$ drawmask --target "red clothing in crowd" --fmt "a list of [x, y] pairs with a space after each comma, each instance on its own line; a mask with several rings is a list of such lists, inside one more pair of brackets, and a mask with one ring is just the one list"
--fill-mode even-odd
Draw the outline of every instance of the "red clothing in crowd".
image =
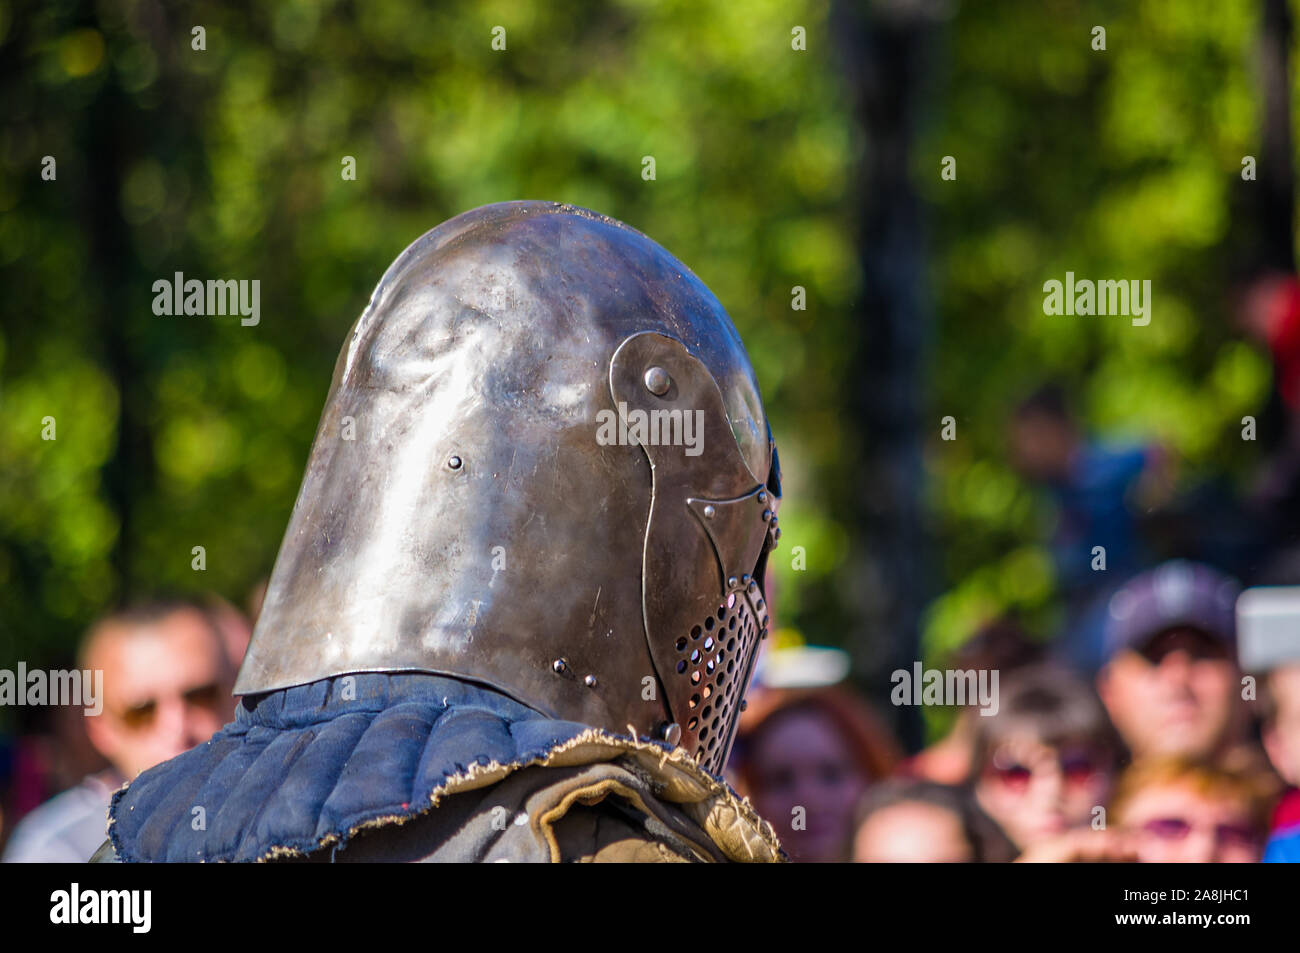
[[1293, 277], [1283, 282], [1273, 294], [1269, 304], [1269, 316], [1267, 334], [1268, 344], [1276, 366], [1278, 392], [1291, 410], [1300, 410], [1300, 281]]

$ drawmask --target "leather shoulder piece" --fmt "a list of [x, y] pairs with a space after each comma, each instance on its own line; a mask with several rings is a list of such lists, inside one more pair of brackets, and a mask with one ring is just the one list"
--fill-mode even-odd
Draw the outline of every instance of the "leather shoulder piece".
[[90, 863], [120, 863], [110, 840], [106, 839], [87, 862]]
[[[666, 761], [641, 762], [626, 740], [591, 735], [557, 757], [522, 767], [486, 788], [449, 794], [437, 807], [417, 817], [359, 832], [343, 849], [324, 849], [304, 859], [313, 862], [440, 862], [471, 863], [776, 861], [784, 859], [755, 817], [736, 825], [713, 823], [718, 802], [727, 803], [743, 816], [747, 809], [728, 790], [718, 791], [707, 785], [676, 785], [667, 780], [677, 769]], [[574, 758], [591, 757], [591, 763], [560, 765]], [[669, 801], [665, 796], [686, 797], [684, 801]], [[609, 761], [610, 751], [621, 752]]]

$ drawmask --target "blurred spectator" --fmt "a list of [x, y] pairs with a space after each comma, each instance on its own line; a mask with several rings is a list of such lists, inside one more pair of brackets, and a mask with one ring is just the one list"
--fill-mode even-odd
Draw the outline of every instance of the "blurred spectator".
[[1265, 851], [1265, 861], [1300, 862], [1300, 743], [1300, 586], [1296, 586], [1294, 567], [1278, 566], [1289, 585], [1266, 585], [1245, 590], [1237, 601], [1238, 657], [1242, 669], [1257, 677], [1257, 703], [1263, 747], [1274, 769], [1291, 788], [1281, 797], [1274, 813], [1271, 828], [1273, 835]]
[[[1042, 661], [1043, 651], [1014, 619], [1007, 617], [995, 620], [977, 631], [948, 661], [947, 668], [962, 671], [998, 671], [1001, 678], [1014, 670]], [[942, 785], [961, 785], [967, 783], [971, 775], [976, 723], [980, 717], [978, 711], [969, 706], [958, 709], [952, 729], [945, 737], [906, 761], [899, 769], [900, 774], [935, 782]]]
[[1038, 666], [1015, 672], [1002, 682], [998, 714], [977, 717], [974, 788], [979, 803], [1022, 851], [1092, 822], [1094, 808], [1106, 804], [1115, 769], [1117, 742], [1102, 707], [1087, 685], [1066, 671], [1049, 666]]
[[[1058, 507], [1058, 524], [1051, 543], [1058, 578], [1067, 611], [1063, 647], [1072, 666], [1091, 673], [1099, 663], [1102, 625], [1100, 611], [1112, 578], [1124, 578], [1138, 571], [1145, 562], [1138, 532], [1134, 498], [1141, 497], [1148, 506], [1169, 493], [1165, 453], [1155, 446], [1110, 447], [1088, 441], [1077, 426], [1061, 388], [1046, 384], [1021, 402], [1013, 413], [1008, 432], [1012, 465], [1023, 477], [1048, 489]], [[1094, 571], [1094, 546], [1104, 548], [1106, 572]]]
[[1098, 676], [1097, 687], [1112, 721], [1135, 759], [1164, 754], [1176, 754], [1198, 759], [1219, 757], [1243, 743], [1249, 716], [1240, 695], [1240, 674], [1235, 659], [1235, 627], [1234, 606], [1239, 587], [1234, 580], [1206, 566], [1177, 559], [1133, 579], [1110, 600], [1107, 634], [1107, 661]]
[[5, 862], [79, 862], [87, 860], [104, 841], [108, 803], [115, 789], [144, 770], [206, 740], [221, 727], [228, 710], [233, 677], [224, 636], [202, 602], [184, 599], [149, 602], [108, 616], [92, 626], [80, 649], [79, 668], [103, 672], [103, 710], [98, 716], [86, 716], [85, 728], [92, 744], [111, 765], [32, 811], [16, 826], [3, 858]]
[[1237, 601], [1238, 657], [1242, 670], [1257, 677], [1256, 710], [1259, 714], [1262, 744], [1274, 769], [1290, 787], [1280, 799], [1273, 815], [1270, 840], [1264, 852], [1264, 861], [1300, 862], [1300, 584], [1300, 572], [1294, 553], [1285, 553], [1266, 569], [1259, 580], [1262, 585], [1244, 591]]
[[899, 758], [896, 743], [863, 701], [838, 685], [802, 689], [791, 688], [769, 689], [756, 693], [741, 720], [734, 756], [738, 771], [738, 788], [752, 799], [759, 814], [771, 822], [792, 860], [807, 862], [849, 861], [855, 808], [870, 784], [888, 775]]
[[1259, 861], [1272, 800], [1270, 780], [1252, 771], [1236, 771], [1175, 756], [1164, 756], [1138, 762], [1125, 771], [1118, 784], [1111, 811], [1111, 822], [1130, 835], [1140, 862], [1252, 862]]
[[1280, 801], [1272, 819], [1272, 836], [1267, 846], [1264, 859], [1270, 862], [1300, 862], [1300, 661], [1278, 666], [1266, 674], [1260, 686], [1263, 744], [1273, 766], [1291, 787]]
[[969, 790], [920, 780], [892, 779], [876, 785], [865, 797], [858, 810], [853, 859], [857, 862], [888, 863], [932, 863], [1007, 862], [1015, 858], [1016, 848], [999, 827], [978, 805]]

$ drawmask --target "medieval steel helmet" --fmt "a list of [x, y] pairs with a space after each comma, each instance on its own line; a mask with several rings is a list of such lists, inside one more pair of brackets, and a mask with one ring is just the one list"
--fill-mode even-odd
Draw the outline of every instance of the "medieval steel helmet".
[[245, 696], [354, 672], [420, 671], [454, 676], [490, 686], [549, 716], [682, 745], [716, 775], [725, 763], [768, 614], [762, 589], [766, 555], [778, 538], [779, 467], [754, 374], [738, 335], [722, 306], [694, 274], [648, 237], [617, 221], [583, 209], [547, 202], [508, 202], [470, 210], [425, 234], [402, 253], [383, 276], [340, 354], [300, 490], [235, 692]]

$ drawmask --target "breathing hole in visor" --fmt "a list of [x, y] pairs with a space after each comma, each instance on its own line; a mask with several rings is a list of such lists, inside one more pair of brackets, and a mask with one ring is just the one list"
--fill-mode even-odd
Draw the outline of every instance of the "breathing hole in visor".
[[[683, 743], [688, 744], [694, 734], [696, 760], [708, 770], [719, 775], [723, 768], [724, 749], [731, 732], [743, 686], [736, 687], [745, 670], [744, 661], [756, 650], [759, 636], [757, 622], [747, 601], [735, 599], [733, 592], [726, 604], [692, 628], [689, 637], [680, 637], [673, 643], [680, 657], [674, 667], [679, 677], [685, 678], [692, 691], [685, 707], [694, 715], [686, 721]], [[717, 632], [705, 637], [698, 642], [703, 632]]]

